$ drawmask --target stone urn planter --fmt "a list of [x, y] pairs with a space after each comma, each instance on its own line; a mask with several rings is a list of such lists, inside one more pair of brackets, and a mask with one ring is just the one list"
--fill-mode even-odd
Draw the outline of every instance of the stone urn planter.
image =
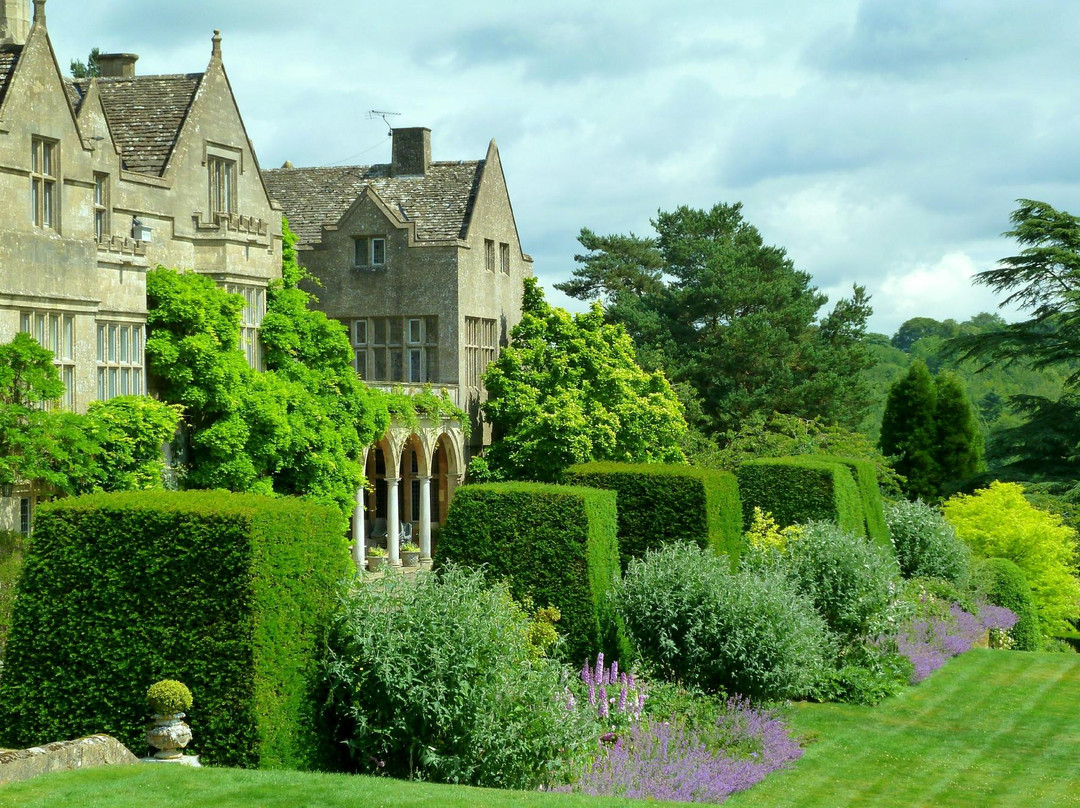
[[190, 727], [183, 721], [193, 702], [190, 691], [184, 684], [175, 680], [162, 680], [151, 686], [147, 692], [147, 702], [153, 712], [152, 725], [147, 729], [146, 736], [148, 745], [157, 750], [153, 756], [155, 760], [172, 761], [179, 761], [183, 759], [183, 750], [192, 739]]
[[415, 567], [419, 566], [420, 550], [416, 545], [409, 543], [405, 543], [401, 549], [401, 559], [403, 567]]
[[153, 756], [159, 760], [169, 760], [178, 759], [183, 756], [183, 750], [193, 737], [190, 728], [183, 720], [186, 714], [181, 712], [167, 715], [153, 714], [153, 724], [147, 731], [146, 735], [148, 744], [157, 750]]
[[384, 550], [381, 547], [369, 548], [366, 559], [368, 572], [378, 572], [383, 571], [387, 564], [388, 560]]

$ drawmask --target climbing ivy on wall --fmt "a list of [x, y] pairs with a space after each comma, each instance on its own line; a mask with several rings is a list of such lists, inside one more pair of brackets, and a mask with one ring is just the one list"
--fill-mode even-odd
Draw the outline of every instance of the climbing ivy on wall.
[[146, 355], [151, 370], [159, 379], [164, 400], [184, 406], [183, 436], [185, 449], [181, 486], [296, 495], [336, 504], [345, 519], [352, 510], [355, 492], [363, 480], [360, 452], [384, 433], [390, 418], [383, 395], [364, 386], [352, 369], [352, 353], [344, 326], [307, 307], [311, 296], [298, 286], [307, 273], [296, 263], [295, 238], [285, 225], [283, 280], [270, 284], [267, 313], [260, 330], [267, 372], [253, 371], [239, 347], [242, 297], [226, 292], [206, 276], [159, 267], [146, 275], [149, 307]]

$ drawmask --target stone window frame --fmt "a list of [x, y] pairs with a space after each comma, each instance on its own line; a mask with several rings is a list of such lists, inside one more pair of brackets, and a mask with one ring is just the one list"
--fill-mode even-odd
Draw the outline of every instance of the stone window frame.
[[501, 270], [504, 275], [510, 275], [510, 244], [501, 241], [499, 247], [500, 255], [500, 264]]
[[466, 316], [465, 320], [464, 341], [464, 352], [466, 368], [466, 386], [477, 391], [487, 390], [482, 380], [488, 366], [498, 357], [498, 323], [494, 318], [471, 317]]
[[30, 172], [31, 188], [31, 221], [34, 226], [59, 231], [59, 190], [61, 185], [59, 140], [34, 135], [31, 139], [31, 168]]
[[490, 272], [494, 273], [495, 269], [495, 241], [491, 239], [484, 239], [485, 259], [485, 269]]
[[145, 328], [141, 322], [129, 322], [109, 320], [97, 320], [96, 326], [97, 394], [99, 400], [104, 401], [123, 395], [142, 395], [146, 393], [144, 360]]
[[437, 315], [398, 315], [354, 318], [347, 323], [354, 353], [354, 369], [363, 380], [378, 383], [382, 382], [410, 384], [436, 383], [438, 379], [439, 328]]
[[111, 234], [110, 175], [102, 172], [94, 172], [94, 190], [93, 201], [95, 238], [98, 243], [105, 241]]
[[60, 406], [68, 410], [74, 410], [75, 373], [75, 346], [77, 339], [74, 313], [47, 309], [28, 309], [20, 312], [19, 325], [20, 332], [28, 333], [42, 346], [53, 353], [53, 362], [65, 387]]
[[387, 240], [385, 236], [364, 235], [366, 236], [353, 236], [353, 267], [358, 268], [385, 268], [387, 261]]
[[258, 332], [267, 310], [267, 290], [265, 286], [251, 284], [229, 283], [224, 285], [227, 292], [240, 295], [244, 300], [244, 306], [241, 313], [241, 322], [238, 349], [244, 353], [250, 367], [256, 370], [263, 370], [264, 359]]

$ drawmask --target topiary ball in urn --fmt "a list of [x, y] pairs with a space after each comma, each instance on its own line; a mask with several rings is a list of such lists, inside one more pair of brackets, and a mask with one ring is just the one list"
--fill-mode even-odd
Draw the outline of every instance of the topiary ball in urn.
[[153, 757], [162, 760], [180, 760], [183, 756], [183, 749], [190, 741], [192, 737], [189, 726], [183, 721], [186, 711], [191, 708], [193, 701], [190, 691], [183, 683], [175, 680], [161, 680], [150, 687], [147, 692], [147, 702], [153, 714], [153, 725], [147, 731], [147, 741], [150, 746], [158, 750]]

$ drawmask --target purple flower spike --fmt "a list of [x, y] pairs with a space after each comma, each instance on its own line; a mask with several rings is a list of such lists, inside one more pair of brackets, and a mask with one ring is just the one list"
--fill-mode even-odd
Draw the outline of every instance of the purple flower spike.
[[617, 682], [618, 674], [618, 662], [617, 660], [612, 663], [609, 674], [609, 683], [614, 684]]
[[601, 685], [598, 695], [598, 711], [599, 717], [604, 718], [608, 717], [609, 711], [606, 688]]
[[604, 656], [603, 652], [599, 652], [597, 658], [595, 672], [594, 672], [597, 684], [601, 684], [603, 682], [604, 672]]

